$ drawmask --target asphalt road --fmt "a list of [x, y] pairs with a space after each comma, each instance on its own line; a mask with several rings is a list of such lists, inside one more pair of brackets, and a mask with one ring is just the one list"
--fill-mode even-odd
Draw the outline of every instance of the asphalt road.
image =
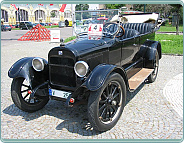
[[[12, 80], [8, 77], [7, 73], [11, 65], [20, 58], [34, 56], [42, 57], [46, 59], [48, 52], [51, 48], [59, 45], [58, 43], [42, 42], [32, 42], [16, 41], [25, 31], [12, 31], [10, 32], [2, 32], [1, 35], [1, 106], [1, 138], [4, 139], [181, 139], [183, 136], [183, 119], [182, 114], [180, 114], [178, 110], [183, 108], [181, 99], [183, 98], [182, 91], [183, 87], [182, 82], [183, 74], [183, 56], [178, 56], [164, 55], [160, 61], [159, 73], [156, 81], [152, 84], [144, 83], [133, 93], [128, 93], [127, 98], [127, 103], [120, 119], [114, 128], [106, 132], [98, 132], [93, 129], [87, 119], [87, 109], [85, 105], [80, 106], [76, 108], [66, 108], [63, 102], [51, 100], [43, 109], [34, 113], [27, 113], [20, 110], [14, 105], [11, 99], [10, 89]], [[63, 37], [71, 34], [72, 29], [70, 28], [63, 28], [62, 35]], [[178, 104], [180, 106], [176, 108], [172, 104]], [[176, 91], [178, 95], [175, 97]], [[177, 100], [177, 103], [173, 102]]]
[[[13, 43], [19, 39], [21, 37], [28, 32], [30, 31], [28, 30], [14, 30], [10, 31], [5, 31], [1, 32], [1, 43], [6, 44], [6, 41], [9, 45], [8, 41], [9, 42], [11, 41]], [[64, 39], [68, 38], [68, 37], [72, 36], [72, 27], [67, 27], [63, 28], [47, 28], [50, 30], [60, 30], [60, 37]]]

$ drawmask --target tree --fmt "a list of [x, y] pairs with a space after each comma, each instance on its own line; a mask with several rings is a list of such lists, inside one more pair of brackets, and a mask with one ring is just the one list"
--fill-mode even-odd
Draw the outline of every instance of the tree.
[[178, 4], [170, 4], [172, 7], [172, 12], [176, 12], [176, 35], [179, 35], [179, 22], [180, 16], [180, 12], [182, 12], [181, 7], [182, 9], [182, 5]]
[[56, 16], [55, 12], [51, 12], [51, 17], [55, 18], [54, 17]]
[[[167, 4], [146, 4], [145, 7], [145, 11], [148, 12], [156, 12], [160, 13], [161, 16], [166, 17], [170, 14], [171, 6]], [[143, 13], [144, 9], [144, 4], [134, 4], [133, 6], [133, 10], [138, 11], [142, 11]]]
[[89, 9], [89, 5], [87, 4], [79, 4], [75, 6], [75, 11], [79, 11], [88, 10]]
[[118, 9], [126, 5], [124, 4], [105, 4], [106, 9]]
[[[79, 4], [75, 6], [75, 11], [81, 11], [88, 10], [89, 9], [89, 5], [87, 4]], [[85, 12], [80, 12], [82, 13], [76, 13], [76, 19], [78, 20], [87, 19], [89, 16], [89, 14]]]
[[138, 11], [144, 11], [144, 4], [133, 4], [133, 9], [131, 10]]

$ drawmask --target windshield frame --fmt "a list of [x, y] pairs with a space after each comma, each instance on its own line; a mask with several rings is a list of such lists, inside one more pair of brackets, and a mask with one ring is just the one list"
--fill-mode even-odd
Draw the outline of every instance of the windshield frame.
[[[92, 13], [96, 12], [96, 14], [103, 13], [103, 12], [105, 13], [104, 20], [106, 21], [108, 16], [106, 14], [105, 16], [106, 12], [109, 13], [112, 11], [112, 14], [114, 11], [114, 15], [111, 15], [111, 19], [110, 18], [108, 22], [104, 22], [103, 24], [106, 25], [108, 23], [112, 23], [110, 20], [114, 19], [112, 18], [116, 16], [118, 17], [116, 18], [118, 18], [116, 23], [113, 24], [117, 24], [118, 27], [117, 30], [112, 33], [108, 33], [108, 36], [107, 35], [106, 33], [102, 32], [102, 37], [106, 36], [109, 37], [113, 37], [116, 36], [119, 31], [120, 28], [119, 27], [120, 18], [119, 15], [120, 14], [119, 9], [109, 9], [107, 10], [89, 10], [79, 11], [75, 11], [74, 16], [74, 20], [73, 24], [74, 23], [73, 27], [74, 32], [73, 34], [78, 37], [80, 37], [82, 35], [88, 35], [88, 30], [89, 24], [85, 24], [83, 23], [88, 23], [89, 19], [90, 18], [86, 19], [85, 20], [88, 22], [82, 21], [82, 20], [84, 20], [84, 19], [83, 19], [82, 18], [82, 14], [87, 13]], [[76, 14], [81, 14], [81, 19], [81, 20], [76, 19]], [[94, 21], [98, 21], [97, 18], [100, 19], [100, 18], [103, 19], [103, 17], [97, 17], [96, 19], [92, 19], [92, 15], [91, 18], [91, 22]], [[82, 28], [86, 28], [85, 27], [87, 28], [86, 31], [83, 31]], [[89, 23], [92, 24], [98, 24], [96, 23]], [[80, 25], [81, 23], [84, 25]], [[76, 25], [78, 24], [79, 22], [79, 25]]]

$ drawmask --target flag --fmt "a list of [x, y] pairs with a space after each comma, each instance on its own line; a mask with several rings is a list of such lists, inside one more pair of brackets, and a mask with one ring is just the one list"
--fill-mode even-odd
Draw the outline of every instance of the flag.
[[17, 11], [18, 9], [15, 4], [11, 4], [11, 6], [13, 6]]
[[53, 4], [50, 4], [50, 6], [53, 6]]
[[64, 12], [64, 10], [66, 6], [66, 4], [62, 4], [62, 5], [59, 11]]
[[43, 6], [43, 4], [39, 4], [37, 5]]

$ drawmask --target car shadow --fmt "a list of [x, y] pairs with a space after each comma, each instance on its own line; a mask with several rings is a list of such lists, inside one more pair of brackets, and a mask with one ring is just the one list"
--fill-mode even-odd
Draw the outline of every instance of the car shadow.
[[[61, 119], [61, 123], [60, 123], [56, 126], [56, 130], [60, 130], [62, 131], [66, 129], [67, 130], [72, 133], [75, 133], [84, 136], [90, 136], [97, 135], [103, 133], [95, 130], [93, 128], [89, 122], [88, 120], [87, 109], [87, 104], [83, 105], [79, 105], [71, 108], [65, 106], [65, 102], [61, 101], [50, 100], [46, 106], [42, 109], [33, 113], [31, 113], [25, 112], [19, 109], [13, 104], [3, 110], [3, 113], [12, 116], [21, 116], [25, 121], [29, 121], [45, 116], [51, 116]], [[146, 83], [144, 83], [140, 85], [138, 89], [133, 92], [127, 92], [126, 105], [133, 99], [138, 92], [142, 89], [145, 84]]]

